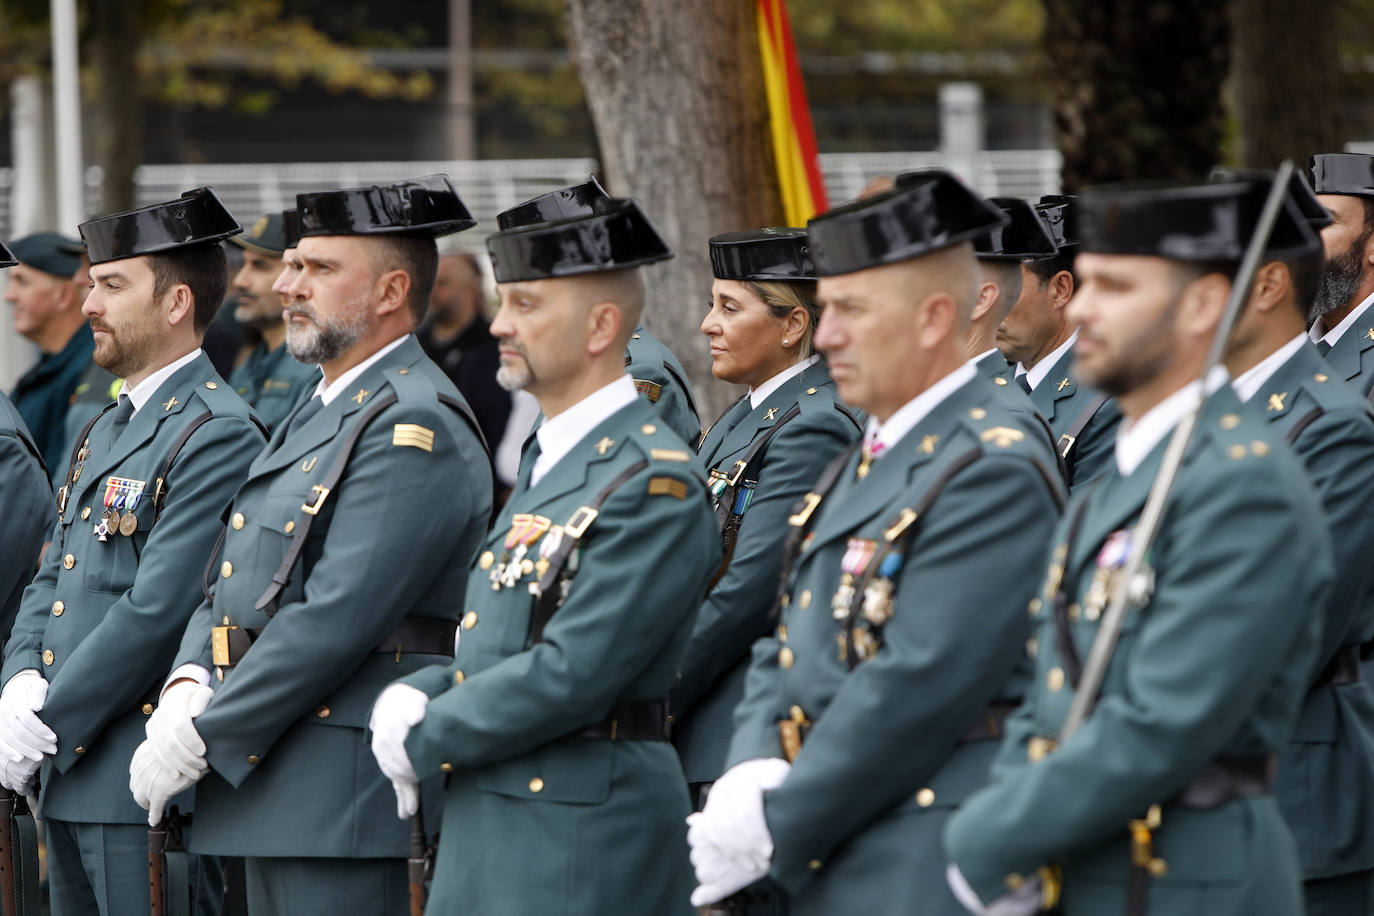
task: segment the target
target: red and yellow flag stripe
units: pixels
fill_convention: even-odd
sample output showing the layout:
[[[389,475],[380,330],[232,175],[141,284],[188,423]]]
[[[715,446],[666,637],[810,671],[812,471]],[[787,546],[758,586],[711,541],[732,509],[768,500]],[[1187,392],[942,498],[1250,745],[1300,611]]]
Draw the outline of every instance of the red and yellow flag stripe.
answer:
[[[788,225],[804,226],[809,218],[829,208],[820,169],[816,141],[789,20],[784,0],[757,0],[757,21],[778,177]]]

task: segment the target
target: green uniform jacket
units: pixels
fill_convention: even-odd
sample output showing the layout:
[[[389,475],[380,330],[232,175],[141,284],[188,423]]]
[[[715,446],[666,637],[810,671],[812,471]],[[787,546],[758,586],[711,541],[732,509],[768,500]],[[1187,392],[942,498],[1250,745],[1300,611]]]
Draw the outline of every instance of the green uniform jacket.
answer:
[[[1361,642],[1374,636],[1374,505],[1374,425],[1367,402],[1356,389],[1332,379],[1315,347],[1306,343],[1271,376],[1247,406],[1267,420],[1272,437],[1291,442],[1319,495],[1330,527],[1335,577],[1331,598],[1325,607],[1323,637],[1318,657],[1322,666],[1344,646],[1353,654]],[[1353,683],[1315,687],[1304,697],[1293,738],[1281,754],[1276,794],[1298,846],[1306,879],[1323,878],[1374,868],[1374,729],[1374,692],[1368,679]]]
[[[1039,738],[1056,739],[1074,695],[1057,642],[1053,596],[1062,575],[1066,590],[1065,618],[1080,658],[1087,659],[1111,587],[1093,589],[1124,562],[1126,533],[1135,525],[1168,444],[1167,436],[1128,477],[1112,468],[1098,483],[1075,493],[1054,536],[1051,567],[1042,594],[1028,605],[1037,634],[1026,650],[1035,659],[1035,679],[1023,705],[1010,720],[989,787],[969,798],[945,831],[946,851],[980,897],[989,902],[1042,866],[1063,866],[1063,915],[1124,913],[1130,856],[1127,824],[1162,804],[1162,824],[1153,834],[1153,851],[1168,871],[1149,880],[1147,912],[1164,916],[1301,913],[1300,874],[1295,847],[1272,794],[1231,801],[1210,810],[1185,809],[1170,801],[1216,757],[1262,756],[1282,749],[1313,673],[1321,620],[1331,581],[1330,542],[1316,497],[1295,457],[1224,387],[1210,398],[1178,476],[1151,557],[1155,585],[1148,606],[1128,615],[1094,710],[1070,740],[1046,754]],[[1076,517],[1078,534],[1065,546]]]
[[[732,477],[738,461],[745,459],[752,445],[796,405],[802,412],[782,426],[769,442],[739,530],[729,567],[702,604],[681,669],[681,678],[672,695],[674,737],[689,784],[714,781],[723,771],[731,735],[734,708],[742,698],[751,645],[771,630],[770,612],[775,602],[784,542],[795,503],[810,489],[824,468],[861,434],[855,415],[839,402],[825,362],[819,362],[781,385],[752,411],[747,396],[706,433],[699,456],[704,468]]]
[[[71,453],[77,444],[76,440],[87,424],[109,404],[116,399],[123,383],[117,376],[92,361],[86,369],[71,395],[63,422],[64,426],[63,449],[60,453],[60,459],[48,467],[53,489],[59,488],[63,484]]]
[[[462,638],[454,665],[420,672],[405,680],[431,696],[425,719],[410,732],[406,747],[420,777],[448,772],[445,824],[428,911],[437,914],[689,914],[693,883],[683,820],[690,810],[685,782],[672,745],[661,741],[578,738],[576,732],[606,720],[616,703],[666,699],[708,581],[721,556],[717,527],[691,452],[642,397],[599,423],[533,487],[524,473],[489,535],[468,584]],[[527,588],[539,575],[505,546],[513,530],[539,531],[529,525],[563,525],[619,475],[640,461],[648,464],[611,492],[583,537],[568,595],[536,645],[528,643],[535,598]],[[529,544],[526,562],[557,542],[547,534]],[[509,560],[515,564],[509,583],[495,590],[493,580]]]
[[[41,718],[58,734],[58,752],[43,763],[40,811],[43,817],[90,823],[145,824],[147,815],[128,792],[129,764],[153,707],[147,702],[169,672],[179,638],[200,597],[202,569],[221,527],[222,514],[264,441],[249,411],[202,354],[164,381],[111,445],[112,411],[98,420],[89,435],[90,450],[69,492],[39,573],[24,594],[0,676],[5,682],[22,668],[36,669],[51,683]],[[103,543],[92,530],[102,517],[108,481],[114,476],[145,484],[134,514],[138,525],[131,537],[112,532]],[[183,429],[208,411],[212,416],[187,439],[167,476],[162,514],[154,526],[156,480]]]
[[[728,757],[731,766],[752,758],[784,756],[777,722],[801,714],[814,722],[785,782],[765,797],[765,814],[774,845],[771,874],[791,895],[793,913],[960,914],[962,909],[946,889],[939,837],[945,820],[968,793],[986,782],[996,741],[962,739],[993,701],[1016,702],[1027,675],[1014,676],[1029,631],[1024,606],[1034,591],[1044,543],[1058,517],[1061,483],[1026,437],[1019,436],[993,387],[975,379],[955,390],[857,479],[855,454],[811,521],[810,545],[796,561],[778,633],[757,642]],[[904,508],[914,508],[951,466],[970,453],[978,458],[950,478],[920,522],[895,579],[895,609],[879,635],[862,621],[855,630],[876,637],[880,646],[852,671],[838,653],[845,626],[832,615],[832,603],[859,540],[879,543]]]
[[[633,378],[639,392],[653,404],[662,419],[674,433],[686,443],[695,444],[701,432],[699,418],[691,389],[684,369],[669,348],[640,324],[628,344],[625,363],[626,370]]]
[[[0,642],[7,639],[20,605],[22,593],[33,577],[45,537],[51,532],[54,516],[51,488],[39,458],[37,450],[20,415],[8,398],[0,393],[0,502],[6,522],[0,529],[0,557],[6,558],[0,569]]]
[[[1073,368],[1073,348],[1069,348],[1047,375],[1030,393],[1031,402],[1050,425],[1062,454],[1064,437],[1070,432],[1082,414],[1099,395],[1098,390],[1078,384]],[[1121,419],[1120,411],[1114,400],[1108,399],[1097,411],[1081,432],[1064,458],[1070,488],[1075,489],[1109,469],[1113,460],[1116,429]]]
[[[1009,381],[1010,369],[999,351],[987,355],[974,363],[978,375],[997,389],[997,396],[1002,404],[1016,416],[1020,426],[1039,444],[1043,444],[1049,467],[1060,467],[1061,461],[1057,456],[1056,437],[1045,418],[1041,415],[1028,395],[1017,385]]]
[[[88,325],[81,325],[59,352],[41,355],[39,361],[19,378],[10,396],[39,448],[45,463],[50,467],[64,464],[67,455],[64,419],[72,396],[92,360],[94,345],[93,334]]]
[[[393,789],[377,767],[364,733],[372,703],[387,682],[425,665],[448,661],[447,654],[378,652],[405,617],[457,619],[470,564],[489,519],[492,495],[488,460],[469,424],[436,396],[462,397],[412,337],[368,367],[347,391],[286,437],[284,423],[252,466],[234,501],[210,603],[202,603],[186,628],[177,661],[212,668],[211,627],[222,624],[266,628],[241,662],[224,671],[208,709],[195,721],[213,771],[198,784],[194,852],[267,857],[396,857],[408,854],[408,825],[396,819]],[[324,502],[274,618],[254,609],[317,495],[313,490],[370,404],[394,392],[400,399],[376,416],[356,444],[343,476]]]
[[[1355,323],[1348,328],[1326,354],[1325,360],[1331,368],[1333,376],[1357,388],[1363,394],[1368,395],[1374,388],[1374,309],[1370,309]]]
[[[317,366],[301,363],[292,357],[284,343],[269,353],[264,342],[259,341],[242,365],[235,369],[230,377],[230,383],[238,393],[255,411],[270,430],[275,429],[304,397],[310,397],[322,376]]]

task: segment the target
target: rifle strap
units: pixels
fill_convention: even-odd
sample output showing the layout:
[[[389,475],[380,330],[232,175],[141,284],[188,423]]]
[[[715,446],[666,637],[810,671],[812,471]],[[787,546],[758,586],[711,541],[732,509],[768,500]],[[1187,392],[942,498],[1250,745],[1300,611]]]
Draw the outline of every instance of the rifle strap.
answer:
[[[1079,438],[1098,411],[1110,397],[1105,394],[1097,394],[1078,416],[1068,430],[1058,439],[1059,456],[1065,463],[1069,463],[1069,457]]]

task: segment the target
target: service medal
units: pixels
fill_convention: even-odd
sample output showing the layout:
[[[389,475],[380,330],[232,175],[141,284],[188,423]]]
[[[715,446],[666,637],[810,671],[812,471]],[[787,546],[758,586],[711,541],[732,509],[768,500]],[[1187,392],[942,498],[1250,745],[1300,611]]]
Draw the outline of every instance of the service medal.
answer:
[[[839,587],[832,599],[832,611],[836,619],[841,619],[847,615],[849,607],[853,600],[855,591],[854,582],[863,575],[876,553],[878,541],[856,538],[850,538],[847,543],[847,548],[841,562],[843,572]]]
[[[119,523],[118,529],[120,534],[126,536],[131,536],[136,532],[138,525],[136,516],[131,512],[126,512]]]
[[[500,581],[501,587],[512,587],[525,575],[534,570],[533,562],[526,568],[525,562],[530,546],[553,527],[551,519],[542,516],[523,513],[517,513],[512,518],[512,526],[505,539],[503,546],[510,554],[510,561],[503,564],[502,574]]]

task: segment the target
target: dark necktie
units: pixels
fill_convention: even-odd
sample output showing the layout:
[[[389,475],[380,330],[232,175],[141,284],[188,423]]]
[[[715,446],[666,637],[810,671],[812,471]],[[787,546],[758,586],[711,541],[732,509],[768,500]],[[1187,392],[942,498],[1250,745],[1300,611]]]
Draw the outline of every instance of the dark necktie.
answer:
[[[1319,353],[1324,359],[1331,349],[1333,345],[1323,340],[1317,342],[1316,346]]]
[[[323,399],[318,396],[312,396],[295,414],[290,421],[283,439],[288,439],[300,429],[312,417],[323,408]]]
[[[119,437],[127,426],[134,411],[134,406],[131,399],[127,394],[121,393],[118,397],[117,405],[113,412],[109,441],[112,448],[117,441]]]
[[[1027,395],[1031,394],[1032,389],[1028,379],[1028,373],[1022,373],[1022,374],[1015,376],[1015,382]]]
[[[537,426],[526,438],[523,444],[517,472],[517,487],[523,482],[528,487],[529,478],[534,464],[541,451],[537,438]]]
[[[714,432],[719,431],[721,435],[717,441],[722,441],[753,409],[750,397],[747,393],[736,401],[712,426],[707,428],[700,439],[699,446],[704,447],[708,436]]]

